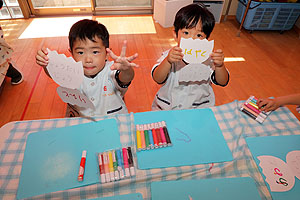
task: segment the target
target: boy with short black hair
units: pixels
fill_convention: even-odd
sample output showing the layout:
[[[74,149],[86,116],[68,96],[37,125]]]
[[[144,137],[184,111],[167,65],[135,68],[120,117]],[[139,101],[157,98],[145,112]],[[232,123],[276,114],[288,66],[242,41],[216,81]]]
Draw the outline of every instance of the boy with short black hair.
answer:
[[[109,34],[105,26],[97,21],[85,19],[77,22],[71,27],[69,34],[69,42],[70,50],[75,61],[82,61],[84,72],[84,80],[80,87],[78,90],[90,99],[94,105],[95,109],[88,108],[84,108],[74,105],[68,104],[67,113],[67,117],[84,116],[92,117],[109,114],[115,114],[128,113],[123,97],[127,89],[134,77],[134,72],[133,67],[137,67],[137,64],[131,63],[137,56],[137,54],[129,57],[125,57],[126,51],[126,42],[125,40],[120,56],[116,56],[109,48]],[[43,66],[46,73],[49,75],[46,68],[48,64],[47,48],[43,48],[37,53],[36,60],[37,64]],[[109,55],[114,59],[114,62],[108,61],[107,59]]]
[[[181,38],[201,39],[208,39],[214,27],[215,23],[213,14],[202,4],[191,4],[180,9],[175,16],[173,36],[178,45],[163,53],[163,55],[154,66],[152,70],[152,76],[155,82],[162,85],[162,86],[155,96],[152,106],[152,110],[163,110],[186,109],[210,107],[215,105],[215,98],[211,83],[212,82],[217,85],[226,86],[229,80],[229,74],[224,64],[224,55],[222,49],[214,50],[210,55],[210,59],[200,64],[202,70],[197,80],[183,81],[179,79],[181,71],[185,67],[189,66],[182,60],[184,55],[181,48],[179,47]]]

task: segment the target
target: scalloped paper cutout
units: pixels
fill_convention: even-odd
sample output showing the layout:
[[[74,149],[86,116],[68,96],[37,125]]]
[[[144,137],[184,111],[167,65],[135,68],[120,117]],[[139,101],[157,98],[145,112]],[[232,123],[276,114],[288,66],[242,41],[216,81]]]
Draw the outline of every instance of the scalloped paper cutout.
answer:
[[[77,62],[71,57],[67,57],[63,54],[59,54],[55,51],[52,51],[48,49],[48,52],[49,62],[47,66],[47,69],[52,79],[59,85],[65,88],[75,89],[80,87],[81,82],[82,83],[84,76],[84,72],[82,62]]]

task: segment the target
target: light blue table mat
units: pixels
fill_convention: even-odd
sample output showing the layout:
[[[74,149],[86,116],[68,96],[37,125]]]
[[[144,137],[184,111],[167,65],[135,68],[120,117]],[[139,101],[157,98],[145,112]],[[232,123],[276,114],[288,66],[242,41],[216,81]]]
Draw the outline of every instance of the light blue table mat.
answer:
[[[220,199],[229,200],[261,200],[260,196],[254,182],[252,178],[246,177],[241,177],[239,178],[230,178],[212,179],[190,180],[171,181],[155,182],[151,183],[151,194],[152,200],[165,200],[169,199],[176,200],[198,200],[202,199],[217,200],[222,200]]]
[[[143,169],[160,168],[181,166],[201,164],[230,161],[233,160],[232,154],[227,145],[219,126],[211,109],[194,109],[190,110],[155,111],[151,112],[137,113],[134,114],[134,124],[147,124],[162,121],[166,122],[171,141],[174,146],[162,148],[137,152],[138,169]]]
[[[266,177],[263,175],[261,167],[259,165],[260,161],[256,158],[259,156],[266,155],[274,156],[286,162],[286,156],[288,152],[296,150],[300,150],[300,135],[289,135],[285,136],[278,136],[256,137],[250,137],[245,139],[256,163],[264,179]],[[284,192],[271,192],[270,190],[271,195],[274,200],[283,200],[281,199],[290,200],[300,200],[300,180],[295,176],[295,182],[294,186],[291,190]],[[271,189],[267,182],[265,182],[269,190]]]
[[[18,190],[17,193],[17,199],[20,199],[42,194],[73,188],[96,183],[99,182],[99,176],[96,152],[102,152],[108,149],[113,149],[121,147],[120,138],[117,124],[115,119],[107,119],[105,120],[61,128],[51,129],[51,130],[32,133],[28,135]],[[77,180],[82,152],[83,150],[87,151],[84,179],[82,182],[78,182]]]
[[[120,195],[107,197],[92,199],[90,200],[143,200],[143,198],[142,194],[138,193],[132,193],[130,194]]]

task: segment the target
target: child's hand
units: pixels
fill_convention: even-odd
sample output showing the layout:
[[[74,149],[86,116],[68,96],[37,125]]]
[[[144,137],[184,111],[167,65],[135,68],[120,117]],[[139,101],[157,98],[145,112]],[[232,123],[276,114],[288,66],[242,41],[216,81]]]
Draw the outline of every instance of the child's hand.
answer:
[[[224,55],[222,50],[220,49],[216,49],[218,50],[214,50],[210,55],[210,56],[212,59],[215,66],[216,67],[220,67],[224,66]]]
[[[184,55],[182,52],[182,49],[180,47],[174,46],[176,47],[171,48],[167,57],[167,61],[171,64],[182,60]]]
[[[132,61],[138,57],[138,54],[136,53],[133,55],[129,57],[126,57],[126,55],[127,41],[124,41],[120,56],[116,56],[108,47],[106,50],[107,52],[114,61],[114,63],[111,67],[111,70],[116,70],[125,71],[130,69],[133,67],[138,67],[138,65],[134,63],[131,63],[131,61]]]
[[[280,105],[276,99],[259,99],[257,102],[257,104],[260,110],[263,111],[267,111],[265,112],[276,110],[279,106],[280,108]]]
[[[46,48],[44,46],[42,49],[37,52],[36,59],[36,63],[43,67],[46,67],[48,64],[48,59],[49,59],[47,55],[48,55],[48,52]]]

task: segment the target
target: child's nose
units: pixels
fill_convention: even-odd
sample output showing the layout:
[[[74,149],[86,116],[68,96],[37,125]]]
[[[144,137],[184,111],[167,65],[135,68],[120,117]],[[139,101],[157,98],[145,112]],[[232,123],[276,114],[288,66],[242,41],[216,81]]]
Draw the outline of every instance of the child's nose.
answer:
[[[85,58],[85,62],[88,63],[92,63],[92,59],[90,55],[89,57],[88,54]]]

